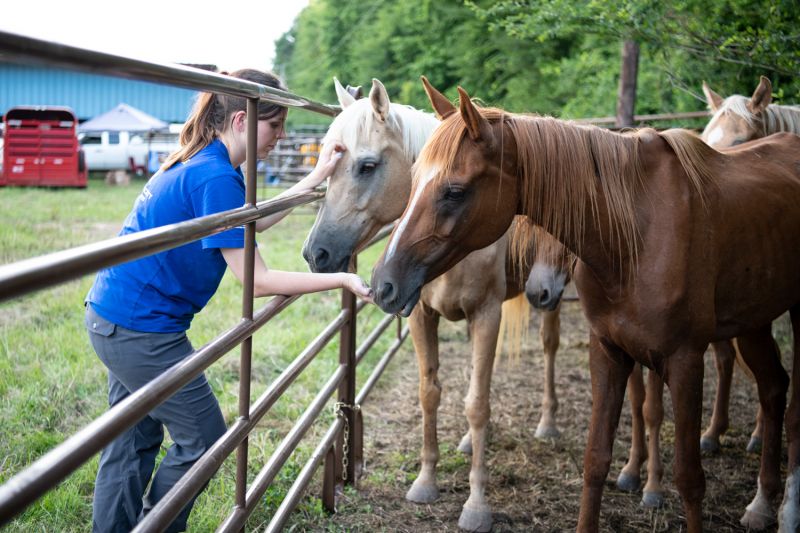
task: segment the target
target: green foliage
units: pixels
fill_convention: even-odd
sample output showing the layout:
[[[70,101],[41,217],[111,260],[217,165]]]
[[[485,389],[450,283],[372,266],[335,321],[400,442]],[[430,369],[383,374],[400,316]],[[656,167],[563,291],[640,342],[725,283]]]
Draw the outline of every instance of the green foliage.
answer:
[[[437,88],[454,100],[458,84],[487,104],[519,112],[535,112],[567,117],[611,116],[615,112],[622,40],[634,39],[641,45],[636,110],[637,114],[702,110],[705,105],[700,88],[705,79],[722,94],[750,94],[763,73],[773,81],[776,100],[791,103],[800,97],[800,52],[796,45],[800,14],[793,0],[783,0],[767,4],[753,0],[679,0],[671,2],[652,0],[499,0],[478,0],[435,2],[428,0],[367,0],[355,3],[338,0],[315,0],[298,16],[292,29],[278,40],[275,67],[293,90],[325,102],[335,101],[332,78],[368,89],[372,76],[381,79],[393,100],[424,109],[430,108],[418,78],[425,74]],[[290,121],[300,122],[308,117],[290,116]]]

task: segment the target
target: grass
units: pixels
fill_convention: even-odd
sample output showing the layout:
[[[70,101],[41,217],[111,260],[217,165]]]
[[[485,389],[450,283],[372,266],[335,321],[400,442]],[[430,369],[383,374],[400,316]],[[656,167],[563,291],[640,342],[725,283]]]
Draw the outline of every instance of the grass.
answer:
[[[107,410],[106,371],[89,344],[83,324],[83,299],[93,280],[92,275],[0,305],[0,419],[4,428],[0,435],[0,484]],[[4,264],[115,236],[143,183],[139,180],[128,187],[109,187],[93,179],[86,190],[0,188],[0,264]],[[340,291],[304,296],[253,336],[252,397],[253,401],[339,311]],[[97,465],[97,456],[7,525],[9,531],[86,531],[91,523],[91,500]],[[323,351],[268,414],[250,438],[249,471],[252,480],[285,434],[338,364],[338,342],[334,342]],[[289,270],[308,270],[300,254],[302,243],[313,222],[313,211],[303,206],[276,227],[258,236],[260,251],[270,267]],[[241,313],[241,285],[227,273],[214,299],[194,320],[188,336],[198,348],[238,321]],[[225,519],[234,502],[235,461],[229,458],[198,500],[190,518],[189,531],[212,531]],[[249,527],[264,527],[334,415],[329,408],[288,462],[248,523]],[[238,348],[210,367],[206,373],[229,425],[238,413]],[[327,518],[318,499],[307,496],[287,527],[295,529],[327,528]],[[358,383],[363,383],[368,372],[392,340],[390,334],[373,348],[359,370]],[[359,332],[375,326],[384,315],[370,305],[358,317]],[[360,273],[365,279],[380,250],[378,245],[360,257]],[[256,310],[267,301],[258,300]]]

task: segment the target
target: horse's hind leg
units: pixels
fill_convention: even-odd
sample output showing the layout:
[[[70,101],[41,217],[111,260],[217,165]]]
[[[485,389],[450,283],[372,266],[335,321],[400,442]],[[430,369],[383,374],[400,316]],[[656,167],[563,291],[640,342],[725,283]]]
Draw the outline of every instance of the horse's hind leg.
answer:
[[[755,530],[762,529],[774,523],[776,516],[773,504],[780,490],[780,468],[782,421],[785,409],[786,393],[788,386],[788,377],[781,364],[779,351],[771,333],[771,323],[755,332],[737,338],[737,343],[742,357],[756,379],[763,422],[763,438],[760,469],[757,494],[750,504],[741,520],[742,525]]]
[[[488,304],[479,309],[475,316],[469,317],[473,344],[472,369],[468,394],[465,402],[466,414],[469,421],[473,452],[469,479],[470,483],[470,496],[463,506],[458,525],[462,530],[488,532],[492,527],[492,513],[485,494],[488,481],[485,453],[487,438],[487,428],[490,415],[489,394],[496,346],[500,323],[500,301],[496,305]]]
[[[595,532],[599,530],[599,518],[603,487],[610,467],[614,437],[618,424],[627,381],[633,365],[633,360],[618,348],[604,345],[593,333],[590,337],[590,366],[592,389],[592,413],[584,459],[584,481],[582,490],[579,520],[577,530],[581,532]]]
[[[439,315],[419,302],[409,317],[409,327],[418,362],[419,380],[419,399],[422,410],[423,426],[423,445],[421,455],[421,468],[419,474],[406,495],[407,500],[419,503],[430,503],[440,497],[436,481],[436,467],[439,456],[437,432],[437,411],[440,403],[441,387],[438,377],[439,362],[437,330],[438,330]]]
[[[731,340],[712,343],[712,347],[714,351],[715,363],[717,374],[717,386],[714,406],[710,423],[708,427],[701,437],[701,450],[708,452],[717,452],[720,448],[720,436],[728,429],[729,423],[728,416],[731,384],[736,353]]]
[[[670,390],[675,420],[675,445],[674,478],[684,506],[688,533],[697,533],[702,532],[702,502],[705,491],[705,478],[701,463],[700,440],[703,376],[703,346],[702,350],[685,348],[672,354],[666,358],[666,367],[664,375]]]
[[[793,332],[793,358],[791,398],[785,421],[788,445],[788,475],[784,491],[784,496],[779,513],[781,532],[793,532],[800,529],[800,306],[795,306],[790,312]]]
[[[617,479],[616,484],[619,489],[628,492],[634,492],[640,489],[641,483],[641,466],[647,458],[647,450],[645,440],[645,434],[644,419],[642,409],[645,399],[645,393],[642,368],[640,364],[636,363],[628,379],[627,391],[631,410],[631,444],[628,461],[621,471]]]
[[[558,403],[555,387],[555,357],[560,343],[560,305],[554,311],[543,311],[540,332],[545,359],[545,376],[544,391],[542,399],[542,414],[535,433],[535,437],[540,439],[549,438],[558,438],[560,434],[555,421]]]
[[[647,444],[648,454],[647,473],[648,477],[642,495],[642,506],[650,508],[660,508],[664,502],[664,490],[662,483],[664,470],[660,452],[660,432],[664,417],[663,398],[664,381],[657,372],[649,369],[646,393],[646,399],[643,412],[647,430],[648,440]]]

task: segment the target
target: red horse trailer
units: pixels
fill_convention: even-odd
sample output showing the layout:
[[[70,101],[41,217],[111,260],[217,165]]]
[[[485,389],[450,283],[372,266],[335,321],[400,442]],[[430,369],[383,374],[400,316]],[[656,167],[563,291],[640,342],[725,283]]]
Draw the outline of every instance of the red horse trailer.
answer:
[[[73,112],[67,107],[16,107],[8,110],[4,116],[5,130],[3,152],[3,171],[0,177],[0,185],[87,187],[87,171],[77,138],[76,130],[78,122]]]

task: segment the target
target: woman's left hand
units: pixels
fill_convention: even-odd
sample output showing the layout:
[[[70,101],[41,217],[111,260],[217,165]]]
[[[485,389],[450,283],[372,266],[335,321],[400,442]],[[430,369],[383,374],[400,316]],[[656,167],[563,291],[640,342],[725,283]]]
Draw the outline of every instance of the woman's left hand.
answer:
[[[346,149],[345,145],[337,141],[330,141],[324,145],[319,155],[315,168],[308,176],[311,188],[315,188],[331,175]]]

